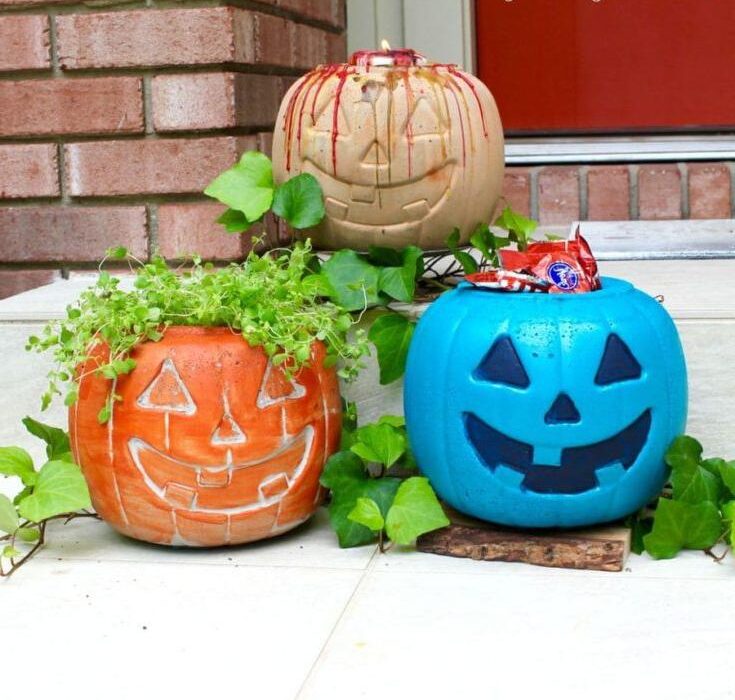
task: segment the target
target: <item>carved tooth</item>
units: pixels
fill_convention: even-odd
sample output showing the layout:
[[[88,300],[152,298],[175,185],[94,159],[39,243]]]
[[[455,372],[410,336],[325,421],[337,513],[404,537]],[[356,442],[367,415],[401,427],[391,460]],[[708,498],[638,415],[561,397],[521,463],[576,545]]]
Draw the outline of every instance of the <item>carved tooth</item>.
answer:
[[[197,483],[203,487],[209,487],[220,488],[229,485],[231,477],[231,469],[210,470],[204,469],[199,469],[197,475]]]
[[[188,487],[176,483],[170,482],[165,486],[164,495],[166,499],[172,506],[188,510],[193,507],[196,496],[196,491]]]
[[[343,202],[330,197],[326,197],[325,202],[326,213],[331,217],[340,220],[345,220],[348,213],[348,205]]]
[[[281,495],[287,491],[289,487],[289,481],[287,475],[284,473],[280,473],[275,475],[268,477],[261,482],[259,486],[259,490],[262,500],[268,500],[273,498],[273,497]]]
[[[430,214],[431,210],[427,200],[423,199],[424,200],[417,201],[404,206],[403,209],[407,221],[420,221]]]

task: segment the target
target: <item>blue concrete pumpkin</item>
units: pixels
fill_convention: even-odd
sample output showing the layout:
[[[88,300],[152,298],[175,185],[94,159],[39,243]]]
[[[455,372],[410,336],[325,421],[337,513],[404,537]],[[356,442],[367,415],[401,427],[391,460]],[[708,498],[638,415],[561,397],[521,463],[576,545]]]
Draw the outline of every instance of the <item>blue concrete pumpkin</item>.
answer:
[[[420,467],[443,499],[460,511],[501,524],[530,527],[577,526],[613,520],[636,511],[659,493],[667,476],[663,455],[672,439],[684,430],[687,410],[686,366],[676,328],[662,305],[624,280],[604,278],[602,290],[583,294],[538,294],[493,292],[464,283],[432,304],[419,322],[409,352],[405,383],[405,408],[408,434]]]

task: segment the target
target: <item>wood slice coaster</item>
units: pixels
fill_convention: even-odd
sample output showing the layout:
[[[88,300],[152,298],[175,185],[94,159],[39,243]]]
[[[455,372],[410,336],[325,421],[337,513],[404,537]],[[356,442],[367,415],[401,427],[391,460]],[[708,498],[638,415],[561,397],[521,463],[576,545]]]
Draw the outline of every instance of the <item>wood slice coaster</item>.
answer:
[[[630,529],[620,526],[604,526],[582,530],[527,530],[507,528],[483,522],[459,513],[444,505],[445,512],[451,522],[449,526],[423,535],[417,539],[417,550],[424,552],[478,560],[518,562],[550,567],[618,572],[622,570],[630,550]]]

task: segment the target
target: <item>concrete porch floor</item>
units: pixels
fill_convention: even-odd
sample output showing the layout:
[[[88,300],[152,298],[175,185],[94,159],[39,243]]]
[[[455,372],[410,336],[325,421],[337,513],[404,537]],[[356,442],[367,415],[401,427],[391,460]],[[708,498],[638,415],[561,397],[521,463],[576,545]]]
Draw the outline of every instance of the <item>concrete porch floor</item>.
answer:
[[[632,554],[622,573],[554,570],[515,564],[477,562],[435,556],[408,550],[380,554],[370,547],[340,551],[323,512],[293,533],[257,545],[215,550],[166,549],[125,539],[100,522],[82,521],[50,527],[48,546],[8,581],[0,581],[4,688],[16,696],[71,698],[195,698],[218,695],[270,699],[434,698],[617,697],[718,698],[735,696],[729,668],[735,641],[735,559],[730,556],[720,564],[695,551],[661,563]],[[628,277],[651,294],[663,293],[682,334],[689,363],[691,389],[690,432],[704,442],[707,454],[735,458],[732,427],[735,408],[735,302],[731,294],[735,260],[604,262],[603,273]],[[63,309],[72,281],[0,302],[0,444],[19,444],[41,454],[18,421],[28,413],[54,424],[64,424],[61,408],[40,417],[37,400],[45,371],[42,359],[23,354],[23,340],[43,320]],[[398,407],[401,392],[393,392],[385,403]],[[0,489],[10,492],[11,484],[0,480]]]

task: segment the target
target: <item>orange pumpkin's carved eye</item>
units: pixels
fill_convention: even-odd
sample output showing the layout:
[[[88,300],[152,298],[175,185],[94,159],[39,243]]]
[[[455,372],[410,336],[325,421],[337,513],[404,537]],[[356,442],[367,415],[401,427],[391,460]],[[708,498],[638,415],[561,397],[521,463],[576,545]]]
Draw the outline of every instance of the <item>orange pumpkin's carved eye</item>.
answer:
[[[294,380],[289,381],[281,370],[276,368],[269,362],[262,381],[256,404],[258,408],[265,408],[279,403],[283,401],[302,398],[306,392],[305,387]]]
[[[172,359],[167,357],[162,364],[160,372],[147,387],[137,400],[137,405],[142,408],[162,412],[171,412],[192,415],[196,414],[196,406],[189,392],[181,378]]]

